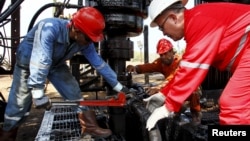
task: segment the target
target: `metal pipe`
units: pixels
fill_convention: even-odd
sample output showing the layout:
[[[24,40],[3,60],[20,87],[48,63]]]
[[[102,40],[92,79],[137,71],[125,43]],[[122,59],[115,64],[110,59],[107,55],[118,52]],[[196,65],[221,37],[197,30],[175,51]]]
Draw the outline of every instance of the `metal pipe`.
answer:
[[[144,35],[144,63],[148,63],[149,61],[149,55],[148,51],[149,53],[148,48],[148,27],[146,24],[144,27],[144,33],[143,31]],[[145,74],[145,83],[148,84],[149,84],[149,74]]]

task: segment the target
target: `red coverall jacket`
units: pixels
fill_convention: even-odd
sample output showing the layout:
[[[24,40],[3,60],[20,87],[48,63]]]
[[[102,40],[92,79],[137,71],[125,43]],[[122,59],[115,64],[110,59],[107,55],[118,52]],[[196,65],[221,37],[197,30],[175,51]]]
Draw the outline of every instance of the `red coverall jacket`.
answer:
[[[174,58],[173,63],[171,65],[167,66],[168,65],[163,65],[163,64],[160,58],[157,58],[156,60],[151,63],[141,64],[143,65],[137,65],[137,73],[151,73],[158,72],[163,74],[165,78],[165,80],[170,81],[173,77],[174,73],[175,73],[177,68],[178,68],[180,60],[181,60],[181,57],[177,55],[175,55]]]
[[[162,89],[162,93],[166,96],[166,107],[171,111],[177,112],[187,97],[201,84],[208,72],[211,65],[221,70],[228,70],[232,72],[232,76],[224,90],[220,98],[219,105],[220,103],[220,124],[250,124],[250,33],[249,35],[250,27],[250,5],[226,3],[207,3],[198,5],[191,9],[184,11],[184,38],[187,44],[185,52],[180,63],[180,67],[173,78],[168,85],[167,85]]]
[[[158,58],[154,61],[152,63],[148,63],[136,66],[137,68],[137,73],[151,73],[158,72],[164,75],[166,81],[167,79],[168,83],[174,76],[178,68],[181,58],[181,56],[177,55],[175,55],[172,64],[168,66],[163,64],[160,58]],[[196,92],[189,96],[186,100],[190,101],[190,110],[196,112],[200,112],[201,108],[200,106],[199,99],[200,95],[196,93],[201,89],[197,89],[197,92]]]

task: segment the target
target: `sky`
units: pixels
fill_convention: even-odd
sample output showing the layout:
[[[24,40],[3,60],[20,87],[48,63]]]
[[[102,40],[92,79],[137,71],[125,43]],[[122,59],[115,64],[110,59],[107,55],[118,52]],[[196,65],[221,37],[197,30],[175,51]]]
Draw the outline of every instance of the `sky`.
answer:
[[[40,8],[46,4],[51,3],[54,1],[52,0],[24,0],[24,1],[21,5],[21,12],[20,16],[21,16],[20,26],[21,32],[21,36],[25,35],[28,29],[29,24],[31,20],[34,15]],[[155,53],[156,51],[156,45],[159,39],[164,38],[168,39],[173,43],[174,47],[178,50],[185,48],[185,41],[183,40],[176,42],[167,37],[164,37],[161,31],[159,31],[157,27],[153,28],[149,27],[150,19],[149,17],[144,20],[144,25],[148,25],[149,32],[148,30],[149,35],[148,39],[149,51],[151,53]],[[141,51],[138,45],[138,42],[142,43],[142,51],[144,51],[144,47],[143,43],[144,43],[143,37],[143,33],[142,33],[138,36],[130,38],[134,43],[134,50],[137,51]],[[47,9],[41,13],[36,21],[38,21],[41,19],[49,17],[53,17],[53,13],[52,8]],[[188,8],[192,8],[194,5],[194,0],[189,0],[189,1],[186,6]],[[75,12],[75,9],[70,9],[72,10],[67,10],[65,11],[65,15],[71,14]],[[70,0],[71,5],[72,4],[77,4],[78,0]],[[5,9],[7,5],[8,7],[8,2],[11,2],[6,0]],[[65,0],[56,0],[59,2],[63,2]]]

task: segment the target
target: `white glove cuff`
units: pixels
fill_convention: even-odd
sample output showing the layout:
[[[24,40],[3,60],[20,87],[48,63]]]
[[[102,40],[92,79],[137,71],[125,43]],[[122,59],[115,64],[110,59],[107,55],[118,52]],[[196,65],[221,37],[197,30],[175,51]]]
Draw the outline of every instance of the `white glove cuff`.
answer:
[[[167,117],[172,118],[175,116],[175,112],[171,111],[168,110],[165,104],[161,107],[160,106],[160,111],[164,114],[166,114],[163,116]]]
[[[32,96],[34,99],[40,98],[44,96],[44,89],[33,89],[31,90]]]
[[[122,84],[118,82],[116,86],[112,88],[114,89],[113,90],[117,91],[115,92],[120,92],[122,90],[123,86]]]
[[[161,111],[159,112],[163,114],[163,117],[169,117],[171,113],[172,115],[172,112],[171,112],[167,109],[165,105],[164,105],[162,106],[157,110]]]

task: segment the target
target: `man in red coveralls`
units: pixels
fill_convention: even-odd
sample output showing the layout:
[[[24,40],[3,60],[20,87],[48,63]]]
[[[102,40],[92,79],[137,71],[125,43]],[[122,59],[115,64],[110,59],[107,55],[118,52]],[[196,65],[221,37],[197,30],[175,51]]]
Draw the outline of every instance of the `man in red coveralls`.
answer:
[[[250,124],[250,33],[250,5],[223,2],[200,4],[191,9],[187,9],[184,7],[187,0],[154,0],[150,2],[149,13],[152,21],[150,25],[152,27],[158,26],[163,33],[165,35],[171,38],[175,41],[185,38],[187,45],[181,61],[180,66],[173,79],[161,91],[161,92],[151,96],[152,104],[162,99],[158,97],[165,96],[165,104],[155,109],[147,121],[146,129],[151,130],[159,120],[163,118],[172,116],[173,112],[178,112],[183,103],[198,86],[202,83],[208,72],[211,65],[222,71],[225,70],[232,72],[232,76],[223,91],[219,100],[220,108],[220,115],[219,113],[220,124],[225,124],[229,125],[234,124],[238,125],[245,124]]]
[[[173,77],[179,65],[181,58],[181,56],[179,55],[174,51],[172,43],[168,40],[164,38],[163,38],[158,41],[157,48],[157,53],[160,57],[155,60],[151,63],[140,64],[135,66],[131,65],[127,65],[127,71],[130,72],[134,72],[139,74],[146,73],[151,73],[158,72],[164,75],[165,79],[165,81],[160,85],[156,87],[151,88],[146,92],[151,95],[159,92]],[[201,89],[199,88],[192,93],[187,100],[189,101],[190,109],[192,117],[192,122],[194,125],[198,125],[201,121],[201,109],[199,101],[200,101]],[[149,111],[153,111],[156,107],[150,106],[151,107],[147,107]]]
[[[127,67],[127,71],[130,72],[134,72],[139,74],[148,73],[153,73],[158,72],[164,75],[165,79],[164,83],[160,85],[157,87],[152,88],[148,93],[151,95],[157,93],[160,89],[162,87],[172,79],[174,74],[175,73],[181,59],[181,56],[179,55],[174,51],[172,43],[168,40],[164,38],[163,38],[159,40],[157,44],[157,54],[159,54],[159,57],[151,63],[140,64],[133,66],[135,65],[128,65]]]

